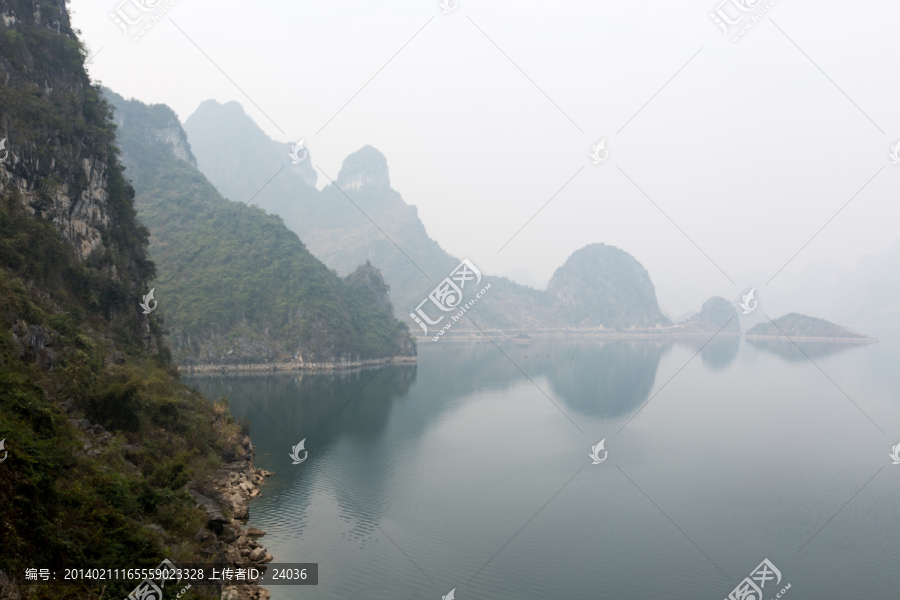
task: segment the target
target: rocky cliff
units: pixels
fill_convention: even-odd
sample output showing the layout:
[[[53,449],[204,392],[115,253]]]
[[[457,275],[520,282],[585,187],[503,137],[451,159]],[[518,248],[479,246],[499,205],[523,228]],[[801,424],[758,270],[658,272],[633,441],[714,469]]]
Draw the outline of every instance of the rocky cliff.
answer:
[[[30,2],[0,2],[2,17],[0,45],[0,119],[6,152],[0,165],[0,185],[3,197],[17,204],[41,222],[50,224],[87,268],[84,274],[97,306],[106,317],[115,319],[133,333],[138,333],[145,348],[155,348],[158,341],[151,331],[151,322],[138,308],[137,303],[122,303],[124,299],[147,293],[146,283],[155,273],[144,247],[148,232],[134,219],[133,192],[125,182],[117,158],[113,129],[108,125],[109,108],[82,68],[83,50],[70,25],[63,2],[45,2],[38,8]]]
[[[43,15],[30,4],[2,2],[1,6],[4,37],[0,74],[4,81],[0,94],[5,152],[0,170],[0,183],[5,188],[18,190],[20,200],[30,213],[54,225],[62,238],[74,248],[82,259],[101,251],[103,232],[111,225],[117,226],[121,224],[111,207],[121,199],[112,197],[109,183],[112,148],[103,125],[104,116],[96,94],[85,74],[68,70],[58,62],[61,55],[69,61],[76,61],[81,48],[71,31],[65,11],[56,6],[44,5]],[[64,110],[65,126],[50,116]]]
[[[555,297],[561,305],[560,320],[574,327],[594,327],[617,328],[667,326],[671,324],[659,309],[654,288],[646,269],[632,256],[620,249],[603,244],[591,244],[574,252],[554,274],[548,285],[547,293]]]
[[[156,271],[147,253],[149,231],[136,220],[133,190],[122,175],[111,109],[84,71],[85,50],[72,29],[64,0],[0,0],[0,257],[0,438],[5,444],[0,471],[0,541],[0,598],[125,598],[140,581],[107,581],[102,587],[89,580],[66,586],[29,587],[23,576],[26,568],[46,568],[60,573],[65,566],[156,567],[164,557],[178,563],[234,557],[219,547],[203,512],[189,493],[189,485],[227,462],[255,475],[246,427],[234,421],[225,402],[214,403],[184,386],[173,368],[156,313],[145,315],[138,305]],[[231,531],[238,530],[242,513],[232,504],[221,509]],[[268,594],[253,585],[237,591],[241,598],[264,598]],[[162,143],[178,145],[177,137],[163,133]]]

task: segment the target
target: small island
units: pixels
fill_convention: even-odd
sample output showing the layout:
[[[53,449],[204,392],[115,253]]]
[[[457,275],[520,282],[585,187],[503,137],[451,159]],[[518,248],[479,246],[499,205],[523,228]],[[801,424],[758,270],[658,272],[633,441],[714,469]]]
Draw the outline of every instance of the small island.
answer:
[[[783,340],[808,341],[855,343],[874,343],[878,340],[848,330],[840,326],[820,318],[812,317],[795,313],[789,313],[775,320],[760,323],[746,331],[745,338],[749,339],[772,340]]]
[[[512,341],[516,344],[522,345],[526,345],[530,344],[532,340],[531,336],[524,333],[520,333],[513,337]]]

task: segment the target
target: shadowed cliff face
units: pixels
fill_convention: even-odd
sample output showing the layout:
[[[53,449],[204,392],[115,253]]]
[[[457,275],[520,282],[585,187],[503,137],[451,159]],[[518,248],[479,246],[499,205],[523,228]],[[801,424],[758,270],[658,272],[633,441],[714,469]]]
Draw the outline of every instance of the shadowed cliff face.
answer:
[[[0,165],[0,185],[16,189],[23,204],[30,213],[55,227],[64,241],[71,245],[82,259],[103,251],[105,232],[138,233],[130,212],[130,195],[118,170],[112,133],[107,126],[108,109],[81,66],[83,50],[73,31],[63,2],[46,2],[40,7],[31,2],[6,1],[0,5],[3,15],[3,55],[0,59],[0,121],[7,155]]]
[[[83,260],[93,252],[100,252],[102,247],[102,235],[109,225],[108,165],[102,157],[76,151],[81,159],[69,165],[69,170],[63,162],[56,167],[51,160],[45,160],[41,166],[41,151],[37,151],[37,147],[28,148],[30,142],[25,142],[16,154],[11,154],[9,168],[0,170],[0,185],[11,185],[20,192],[24,204],[31,214],[54,225],[60,233],[60,237],[71,245]],[[56,146],[55,153],[66,154],[73,149]],[[49,184],[35,186],[35,178],[45,179]]]
[[[93,294],[92,310],[100,309],[105,318],[119,317],[126,328],[140,337],[143,347],[152,347],[151,322],[138,308],[137,300],[148,291],[146,283],[154,274],[154,267],[146,255],[147,231],[136,220],[132,202],[134,192],[124,179],[117,155],[110,109],[83,69],[84,49],[74,33],[63,1],[41,2],[7,1],[0,3],[3,20],[0,24],[0,138],[5,138],[4,159],[0,166],[0,198],[19,205],[40,222],[51,225],[78,259],[78,267],[91,282],[82,284]],[[48,258],[49,248],[30,248],[29,259],[47,261],[28,277],[40,286],[48,272],[66,268],[67,257]]]

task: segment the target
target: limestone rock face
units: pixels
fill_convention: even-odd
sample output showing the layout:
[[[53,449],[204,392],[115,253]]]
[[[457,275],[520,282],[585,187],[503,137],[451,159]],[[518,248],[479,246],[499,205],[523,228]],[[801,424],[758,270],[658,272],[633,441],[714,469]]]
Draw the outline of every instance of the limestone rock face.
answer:
[[[665,326],[670,324],[659,308],[654,287],[646,270],[635,258],[623,250],[604,244],[590,244],[574,252],[564,264],[555,272],[548,285],[547,292],[557,298],[562,305],[564,313],[558,315],[562,320],[575,327],[594,327],[617,328]]]
[[[92,251],[99,250],[102,245],[102,232],[109,224],[107,165],[101,158],[91,155],[66,157],[71,159],[67,168],[62,161],[42,159],[48,152],[48,148],[39,147],[31,141],[16,145],[8,139],[7,146],[10,150],[7,160],[0,164],[0,186],[12,186],[20,193],[23,204],[31,214],[51,223],[58,229],[61,239],[71,244],[82,259],[87,259]],[[73,153],[73,149],[55,145],[49,151],[65,156]]]
[[[146,283],[153,275],[153,265],[146,254],[146,230],[136,221],[133,206],[133,191],[123,175],[108,105],[83,68],[76,32],[72,28],[65,1],[43,0],[39,3],[22,0],[4,0],[0,6],[0,35],[19,41],[6,47],[0,66],[2,97],[0,104],[0,201],[23,207],[34,219],[53,226],[60,240],[72,249],[72,255],[53,259],[55,266],[74,257],[80,260],[105,312],[105,318],[117,318],[132,331],[139,327],[137,302],[117,302],[121,299],[147,293]],[[39,332],[33,332],[23,342],[47,369],[53,367],[55,360]],[[35,273],[33,284],[57,288]],[[156,337],[145,331],[145,347]]]
[[[4,147],[0,154],[0,189],[14,188],[28,211],[55,226],[61,238],[73,246],[83,260],[103,246],[102,233],[117,220],[115,208],[110,205],[109,171],[111,162],[115,162],[111,140],[95,127],[103,115],[96,103],[96,94],[86,74],[59,60],[52,61],[43,53],[25,45],[18,48],[18,57],[28,68],[20,69],[16,61],[0,60],[0,78],[5,90],[0,139],[4,139]],[[63,6],[45,5],[42,12],[35,3],[8,0],[2,7],[4,33],[15,33],[18,29],[32,27],[63,38],[74,38],[68,13]],[[62,112],[63,122],[50,118],[57,111]]]
[[[379,189],[388,189],[390,185],[387,160],[383,154],[372,146],[367,145],[346,157],[336,182],[338,187],[346,191],[351,190],[358,190],[364,187],[369,187]]]

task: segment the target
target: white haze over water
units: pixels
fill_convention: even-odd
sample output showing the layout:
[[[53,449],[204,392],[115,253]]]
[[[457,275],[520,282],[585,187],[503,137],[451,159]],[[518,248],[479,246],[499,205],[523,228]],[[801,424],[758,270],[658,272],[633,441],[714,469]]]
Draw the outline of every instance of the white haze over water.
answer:
[[[900,139],[900,54],[896,45],[900,6],[894,3],[781,0],[736,44],[709,19],[716,0],[557,2],[460,0],[458,9],[443,16],[436,1],[292,1],[251,2],[182,0],[138,42],[131,42],[109,17],[118,0],[72,0],[73,22],[97,56],[89,66],[90,75],[119,93],[149,103],[166,103],[185,120],[203,100],[237,101],[273,139],[292,143],[303,137],[313,163],[334,179],[345,156],[369,143],[387,155],[392,186],[416,208],[430,235],[452,254],[469,259],[490,275],[526,269],[541,283],[574,251],[594,241],[615,245],[634,255],[651,273],[663,308],[674,314],[696,309],[712,294],[732,299],[747,286],[761,287],[883,166],[881,173],[765,288],[771,298],[791,286],[811,261],[830,260],[851,269],[863,255],[884,251],[898,239],[900,165],[892,165],[887,153]],[[605,164],[593,165],[587,153],[604,137],[610,154]],[[497,252],[580,168],[584,168],[501,253]],[[782,297],[771,316],[803,308]],[[371,77],[371,81],[320,133],[316,133]],[[372,76],[428,21],[427,25],[379,74]],[[684,234],[690,237],[733,281],[728,280]],[[660,207],[655,208],[625,173]],[[484,34],[521,68],[526,78]]]

